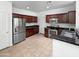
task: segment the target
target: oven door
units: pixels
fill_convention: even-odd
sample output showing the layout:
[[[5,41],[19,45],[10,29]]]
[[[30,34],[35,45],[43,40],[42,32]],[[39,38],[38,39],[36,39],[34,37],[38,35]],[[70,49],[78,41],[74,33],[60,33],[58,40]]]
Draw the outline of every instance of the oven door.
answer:
[[[52,38],[54,38],[57,34],[58,36],[58,33],[56,29],[49,29],[49,37]]]

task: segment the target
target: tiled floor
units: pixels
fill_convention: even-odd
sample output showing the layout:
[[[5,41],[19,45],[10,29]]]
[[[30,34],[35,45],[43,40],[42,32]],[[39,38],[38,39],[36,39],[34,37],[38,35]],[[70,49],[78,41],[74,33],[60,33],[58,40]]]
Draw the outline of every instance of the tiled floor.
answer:
[[[25,41],[24,39],[24,41],[9,48],[7,48],[3,50],[0,51],[0,56],[14,57],[47,57],[52,56],[52,43],[51,39],[47,38],[46,38],[41,34],[38,34],[34,35],[28,38],[27,37]]]

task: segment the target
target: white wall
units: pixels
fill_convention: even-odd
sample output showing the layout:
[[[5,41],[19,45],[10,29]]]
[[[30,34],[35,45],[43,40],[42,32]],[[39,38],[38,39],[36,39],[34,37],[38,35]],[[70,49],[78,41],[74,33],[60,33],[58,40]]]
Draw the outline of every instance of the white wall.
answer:
[[[34,12],[26,10],[13,7],[12,12],[15,13],[27,15],[36,16],[38,15]],[[39,24],[37,23],[26,23],[26,26],[37,25]]]
[[[12,6],[11,2],[1,2],[0,0],[0,50],[7,47],[12,46]]]
[[[76,28],[78,28],[79,30],[79,16],[78,18],[79,14],[79,1],[77,1],[76,4],[76,12],[77,10],[76,15]]]
[[[51,14],[52,14],[65,13],[69,12],[67,11],[72,11],[76,9],[74,4],[70,5],[66,7],[55,9],[50,10],[38,13],[38,20],[40,27],[40,33],[44,33],[44,27],[46,27],[47,25],[51,25],[44,22],[46,22],[45,17],[46,19],[46,15]]]

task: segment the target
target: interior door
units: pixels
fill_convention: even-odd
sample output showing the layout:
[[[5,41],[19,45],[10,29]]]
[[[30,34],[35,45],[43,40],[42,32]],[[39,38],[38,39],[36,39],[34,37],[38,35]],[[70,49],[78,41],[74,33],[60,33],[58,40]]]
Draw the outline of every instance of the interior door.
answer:
[[[11,24],[11,19],[7,18],[9,17],[7,14],[7,12],[3,11],[0,13],[0,49],[3,49],[12,45],[12,41],[11,43],[12,39],[11,41],[12,37],[11,39],[12,35],[11,32],[12,34],[11,27],[12,29]]]

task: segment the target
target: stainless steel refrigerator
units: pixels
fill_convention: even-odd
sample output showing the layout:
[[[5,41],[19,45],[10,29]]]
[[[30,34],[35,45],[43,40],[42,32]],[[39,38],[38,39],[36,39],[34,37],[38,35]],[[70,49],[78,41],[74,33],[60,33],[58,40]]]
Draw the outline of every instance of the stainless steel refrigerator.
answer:
[[[20,42],[24,40],[25,40],[25,22],[23,18],[13,18],[13,25],[12,23],[13,27],[13,30],[12,28],[13,34],[13,44],[19,43]]]

